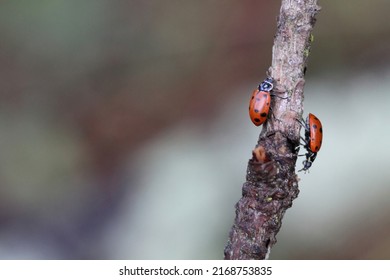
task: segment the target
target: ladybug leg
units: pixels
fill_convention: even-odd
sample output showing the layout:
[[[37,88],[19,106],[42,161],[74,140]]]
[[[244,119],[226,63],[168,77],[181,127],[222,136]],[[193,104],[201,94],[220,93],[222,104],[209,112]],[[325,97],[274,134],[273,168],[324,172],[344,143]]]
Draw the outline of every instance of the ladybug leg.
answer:
[[[296,121],[302,126],[306,129],[307,125],[303,119],[299,119],[295,118]]]
[[[271,93],[271,97],[272,96],[282,99],[288,99],[291,97],[286,96],[288,97],[282,97],[277,95],[273,93]],[[280,92],[283,93],[285,92]]]
[[[283,87],[277,86],[276,85],[274,91],[279,92],[277,93],[282,93],[287,92],[287,89]]]
[[[287,92],[285,88],[273,87],[273,90],[271,94],[270,92],[271,96],[274,96],[281,99],[290,99],[290,97],[289,96],[285,97],[278,96],[280,95],[278,94],[283,94]]]
[[[313,162],[314,162],[315,158],[316,160],[317,153],[312,153],[310,156],[310,161]]]
[[[306,156],[306,159],[309,160],[310,158],[308,155],[308,153],[304,154],[297,155],[299,156]]]
[[[301,145],[305,148],[307,149],[308,145],[308,142],[301,136],[300,135],[300,140],[304,141],[299,143],[301,144],[299,145]],[[297,156],[306,156],[307,160],[308,158],[308,153],[299,155]],[[299,149],[298,150],[299,152]]]
[[[302,142],[304,143],[300,142],[300,146],[301,145],[305,147],[309,146],[308,145],[308,141],[307,143],[306,139],[301,136],[300,135],[300,140],[304,141]]]

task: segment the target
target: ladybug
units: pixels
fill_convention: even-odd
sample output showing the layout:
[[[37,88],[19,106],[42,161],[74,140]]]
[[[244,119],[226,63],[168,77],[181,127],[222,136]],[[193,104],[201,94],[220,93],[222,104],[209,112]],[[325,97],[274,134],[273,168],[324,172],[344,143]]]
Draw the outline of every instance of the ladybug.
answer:
[[[304,127],[305,131],[305,137],[304,139],[301,137],[304,142],[304,147],[307,151],[306,155],[305,153],[306,158],[303,162],[303,167],[300,171],[306,171],[310,168],[316,157],[318,152],[320,149],[322,144],[323,132],[321,121],[313,114],[309,113],[305,122],[299,120],[300,124]]]
[[[271,101],[271,96],[270,92],[273,88],[273,78],[266,78],[258,87],[258,88],[253,91],[252,96],[250,100],[249,107],[249,114],[252,121],[254,125],[259,126],[265,122],[267,118],[270,109]]]

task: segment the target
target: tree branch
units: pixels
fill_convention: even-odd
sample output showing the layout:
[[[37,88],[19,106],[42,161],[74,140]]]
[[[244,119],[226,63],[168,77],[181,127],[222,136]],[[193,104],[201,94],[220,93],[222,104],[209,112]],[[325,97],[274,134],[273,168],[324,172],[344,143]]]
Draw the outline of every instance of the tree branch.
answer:
[[[282,0],[280,12],[277,24],[277,30],[274,40],[272,63],[268,73],[275,81],[275,91],[277,95],[290,98],[284,99],[273,97],[271,105],[272,111],[267,121],[263,126],[257,145],[253,153],[253,157],[248,163],[246,181],[243,185],[241,198],[236,205],[236,216],[224,254],[226,259],[263,259],[267,258],[271,248],[276,242],[276,236],[281,226],[282,219],[286,210],[292,206],[292,201],[299,195],[298,178],[295,171],[300,135],[300,126],[296,119],[302,118],[303,104],[304,74],[312,40],[311,32],[315,23],[315,17],[320,8],[317,4],[317,0]]]

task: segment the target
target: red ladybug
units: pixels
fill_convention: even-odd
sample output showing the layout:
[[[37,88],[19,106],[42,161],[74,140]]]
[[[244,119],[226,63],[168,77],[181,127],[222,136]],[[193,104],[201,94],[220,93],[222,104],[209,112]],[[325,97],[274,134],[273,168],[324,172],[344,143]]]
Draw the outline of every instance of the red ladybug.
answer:
[[[300,121],[301,125],[305,128],[305,139],[301,138],[304,142],[304,146],[307,151],[306,155],[305,153],[306,158],[303,162],[303,167],[300,171],[306,171],[310,168],[316,157],[318,152],[320,149],[322,144],[323,132],[321,121],[313,114],[309,113],[307,117],[306,122]]]
[[[266,78],[258,87],[258,88],[253,91],[249,106],[249,114],[252,121],[254,125],[258,126],[262,124],[266,121],[270,109],[271,101],[271,96],[270,92],[273,88],[273,78]]]

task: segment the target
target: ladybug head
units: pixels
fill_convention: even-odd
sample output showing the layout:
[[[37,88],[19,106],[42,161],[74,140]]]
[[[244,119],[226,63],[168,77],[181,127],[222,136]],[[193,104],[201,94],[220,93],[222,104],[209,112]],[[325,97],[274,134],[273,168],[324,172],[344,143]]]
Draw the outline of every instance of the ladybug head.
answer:
[[[270,84],[273,84],[274,82],[273,78],[272,77],[268,77],[263,81]]]
[[[308,171],[312,164],[312,162],[307,160],[304,160],[303,163],[303,168],[297,172],[304,171]]]
[[[273,88],[273,79],[269,77],[267,78],[260,84],[258,88],[260,90],[258,91],[263,91],[270,92]]]

